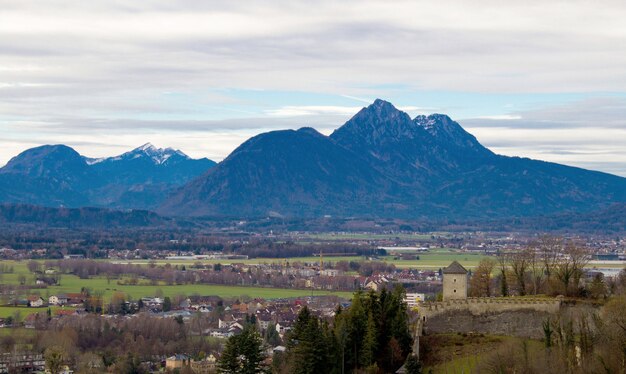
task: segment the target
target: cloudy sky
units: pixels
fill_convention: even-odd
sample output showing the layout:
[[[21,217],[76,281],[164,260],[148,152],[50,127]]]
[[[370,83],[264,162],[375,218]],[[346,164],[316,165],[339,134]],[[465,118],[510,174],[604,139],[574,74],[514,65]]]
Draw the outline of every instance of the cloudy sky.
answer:
[[[0,0],[0,165],[24,149],[42,144],[65,143],[91,158],[118,154],[147,142],[179,148],[191,156],[221,160],[248,137],[269,130],[310,126],[328,134],[375,98],[384,98],[410,114],[447,113],[497,153],[536,158],[626,175],[626,4],[622,1],[423,1],[178,1],[117,1],[113,0],[61,1]]]

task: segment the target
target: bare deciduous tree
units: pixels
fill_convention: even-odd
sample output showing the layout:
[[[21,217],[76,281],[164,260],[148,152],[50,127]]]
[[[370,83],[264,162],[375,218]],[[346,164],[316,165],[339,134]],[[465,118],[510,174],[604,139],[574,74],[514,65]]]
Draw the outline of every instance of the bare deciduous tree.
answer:
[[[538,250],[543,266],[545,277],[549,280],[553,275],[559,259],[560,253],[562,252],[563,244],[562,238],[549,235],[544,235],[539,238],[536,244],[538,246]]]
[[[578,291],[580,280],[583,274],[583,270],[591,258],[589,250],[587,248],[577,245],[573,241],[569,241],[565,245],[562,256],[559,257],[556,268],[556,277],[560,282],[565,293],[569,295],[575,295]]]
[[[509,260],[512,272],[515,278],[517,289],[520,296],[526,295],[526,278],[527,272],[529,265],[529,260],[528,249],[516,252],[509,254]]]
[[[470,295],[476,297],[487,297],[491,296],[491,275],[493,271],[495,264],[494,260],[488,259],[482,259],[475,270],[470,281]]]

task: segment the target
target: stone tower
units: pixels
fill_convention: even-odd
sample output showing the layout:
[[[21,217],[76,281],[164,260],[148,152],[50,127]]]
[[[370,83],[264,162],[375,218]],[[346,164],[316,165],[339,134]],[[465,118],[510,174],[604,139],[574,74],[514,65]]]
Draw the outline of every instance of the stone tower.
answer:
[[[443,300],[460,299],[467,299],[467,294],[468,272],[458,261],[453,261],[450,265],[442,270],[443,274]]]

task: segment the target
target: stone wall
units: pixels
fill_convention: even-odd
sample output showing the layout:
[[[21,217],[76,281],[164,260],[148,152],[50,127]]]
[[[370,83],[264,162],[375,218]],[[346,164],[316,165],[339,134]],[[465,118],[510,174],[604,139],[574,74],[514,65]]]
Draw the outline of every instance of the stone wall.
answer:
[[[500,335],[524,337],[538,339],[543,337],[542,323],[553,314],[551,313],[527,309],[525,310],[515,310],[497,313],[490,313],[475,315],[467,310],[451,310],[433,317],[424,323],[423,330],[424,334],[449,333],[482,333],[492,335]]]
[[[549,313],[556,313],[560,310],[561,301],[558,299],[534,298],[508,298],[495,297],[491,298],[471,298],[455,300],[448,300],[440,302],[423,302],[419,304],[418,308],[420,316],[425,321],[434,316],[449,311],[467,311],[474,315],[479,315],[487,313],[494,313],[521,310],[531,310]]]
[[[423,302],[419,304],[418,310],[421,327],[425,333],[467,333],[472,332],[489,334],[508,335],[537,338],[543,337],[542,324],[550,315],[558,313],[561,307],[560,299],[530,298],[468,298],[460,300],[449,300],[441,302]]]

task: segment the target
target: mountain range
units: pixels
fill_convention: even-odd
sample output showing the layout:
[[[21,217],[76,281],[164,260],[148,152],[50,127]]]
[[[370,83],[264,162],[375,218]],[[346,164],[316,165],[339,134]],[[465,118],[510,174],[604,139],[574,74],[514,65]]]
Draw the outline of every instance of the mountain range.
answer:
[[[182,185],[213,167],[216,163],[207,159],[192,159],[179,150],[157,148],[148,143],[131,151],[115,157],[95,159],[82,156],[73,149],[64,145],[46,145],[27,150],[10,160],[0,171],[0,202],[30,204],[55,207],[59,206],[76,207],[90,206],[114,208],[153,209],[163,200],[172,189]]]
[[[479,218],[527,216],[567,211],[585,211],[603,207],[612,202],[626,202],[626,179],[614,175],[530,159],[497,155],[486,148],[448,116],[440,114],[411,118],[388,102],[378,100],[363,109],[329,136],[325,136],[310,128],[269,132],[253,137],[241,145],[217,166],[178,190],[159,207],[158,212],[173,215],[240,215],[261,216],[271,214],[287,216],[318,216],[322,215],[372,217],[475,217]]]
[[[436,114],[412,118],[386,101],[376,100],[327,137],[311,128],[275,131],[260,134],[244,142],[218,165],[207,159],[192,160],[181,152],[146,145],[119,156],[102,159],[89,159],[62,145],[33,148],[13,158],[0,172],[0,202],[77,207],[86,206],[151,209],[163,215],[180,216],[217,216],[258,217],[269,216],[314,217],[329,215],[344,217],[366,217],[443,218],[447,217],[486,218],[529,216],[568,212],[583,212],[604,208],[614,203],[626,203],[626,178],[542,161],[497,155],[480,144],[477,139],[446,115]]]

